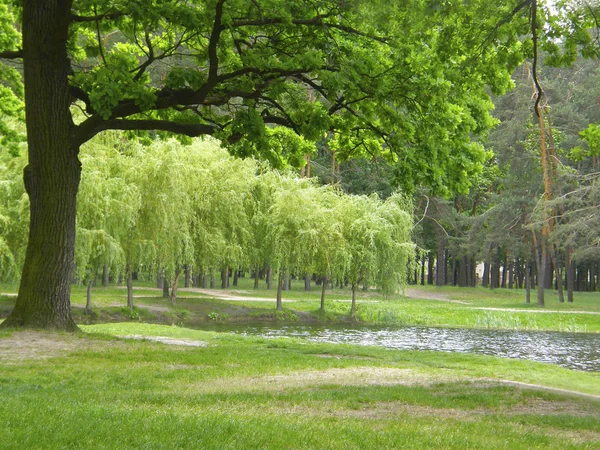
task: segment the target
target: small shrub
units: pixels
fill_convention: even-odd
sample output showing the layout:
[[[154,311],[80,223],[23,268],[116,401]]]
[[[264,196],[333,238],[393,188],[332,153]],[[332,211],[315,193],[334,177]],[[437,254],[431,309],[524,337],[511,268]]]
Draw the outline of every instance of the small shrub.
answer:
[[[229,317],[230,316],[226,313],[215,311],[211,311],[207,316],[208,319],[215,322],[222,322],[226,321]]]

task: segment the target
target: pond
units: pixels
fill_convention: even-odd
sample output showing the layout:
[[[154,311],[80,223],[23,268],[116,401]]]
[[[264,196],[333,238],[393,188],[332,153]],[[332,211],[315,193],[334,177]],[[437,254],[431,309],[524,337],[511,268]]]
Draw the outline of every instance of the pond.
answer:
[[[269,325],[216,325],[210,328],[215,331],[228,332],[252,336],[301,338],[316,342],[339,343],[383,347],[389,349],[428,350],[481,354],[551,363],[572,369],[600,372],[600,334],[535,331],[516,331],[423,327],[351,327],[345,326]]]

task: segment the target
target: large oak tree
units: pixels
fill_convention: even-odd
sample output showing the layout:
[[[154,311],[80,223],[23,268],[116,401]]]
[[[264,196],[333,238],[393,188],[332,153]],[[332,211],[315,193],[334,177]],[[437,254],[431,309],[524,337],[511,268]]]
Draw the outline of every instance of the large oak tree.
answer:
[[[498,92],[510,87],[510,72],[523,58],[524,47],[517,38],[518,28],[528,24],[525,12],[517,21],[513,16],[524,11],[531,1],[486,2],[406,1],[394,2],[351,0],[173,0],[169,1],[123,0],[27,0],[0,3],[0,41],[1,107],[4,113],[20,114],[14,98],[22,94],[19,76],[22,67],[29,162],[23,174],[32,209],[29,239],[16,307],[2,326],[44,327],[71,330],[76,328],[70,316],[70,286],[75,238],[76,199],[81,170],[78,154],[81,145],[103,130],[153,131],[192,136],[213,135],[229,146],[231,152],[239,156],[258,155],[276,165],[301,160],[300,146],[273,151],[274,127],[286,127],[308,140],[330,139],[330,145],[343,159],[358,155],[383,155],[395,164],[398,180],[407,187],[426,182],[439,192],[467,190],[470,176],[479,170],[486,156],[481,145],[472,139],[492,126],[487,86]],[[3,122],[0,133],[9,138],[10,130]]]

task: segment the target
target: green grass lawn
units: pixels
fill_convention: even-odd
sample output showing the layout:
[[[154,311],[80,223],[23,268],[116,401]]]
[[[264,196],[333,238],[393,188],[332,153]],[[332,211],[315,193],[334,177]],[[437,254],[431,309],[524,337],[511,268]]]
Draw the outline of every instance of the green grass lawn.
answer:
[[[553,449],[600,448],[600,374],[567,370],[553,365],[472,355],[409,351],[397,351],[342,345],[314,344],[292,339],[265,339],[191,330],[174,326],[128,323],[81,326],[85,332],[74,335],[0,331],[0,425],[3,449],[157,449],[161,448],[254,449],[430,448],[439,449]],[[170,337],[204,345],[195,347],[121,338],[130,335]]]

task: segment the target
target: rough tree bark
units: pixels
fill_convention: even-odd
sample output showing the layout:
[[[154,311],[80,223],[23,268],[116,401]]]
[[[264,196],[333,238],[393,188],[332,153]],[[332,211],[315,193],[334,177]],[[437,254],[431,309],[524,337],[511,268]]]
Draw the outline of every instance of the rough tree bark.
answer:
[[[18,295],[14,310],[1,326],[8,327],[47,328],[73,331],[77,329],[70,312],[70,283],[74,257],[76,205],[76,196],[80,180],[81,166],[78,157],[79,148],[73,142],[74,126],[69,109],[71,100],[69,92],[68,79],[70,68],[66,50],[71,12],[71,0],[51,0],[45,1],[23,0],[23,62],[29,163],[24,172],[25,187],[30,199],[30,225],[29,238]]]

